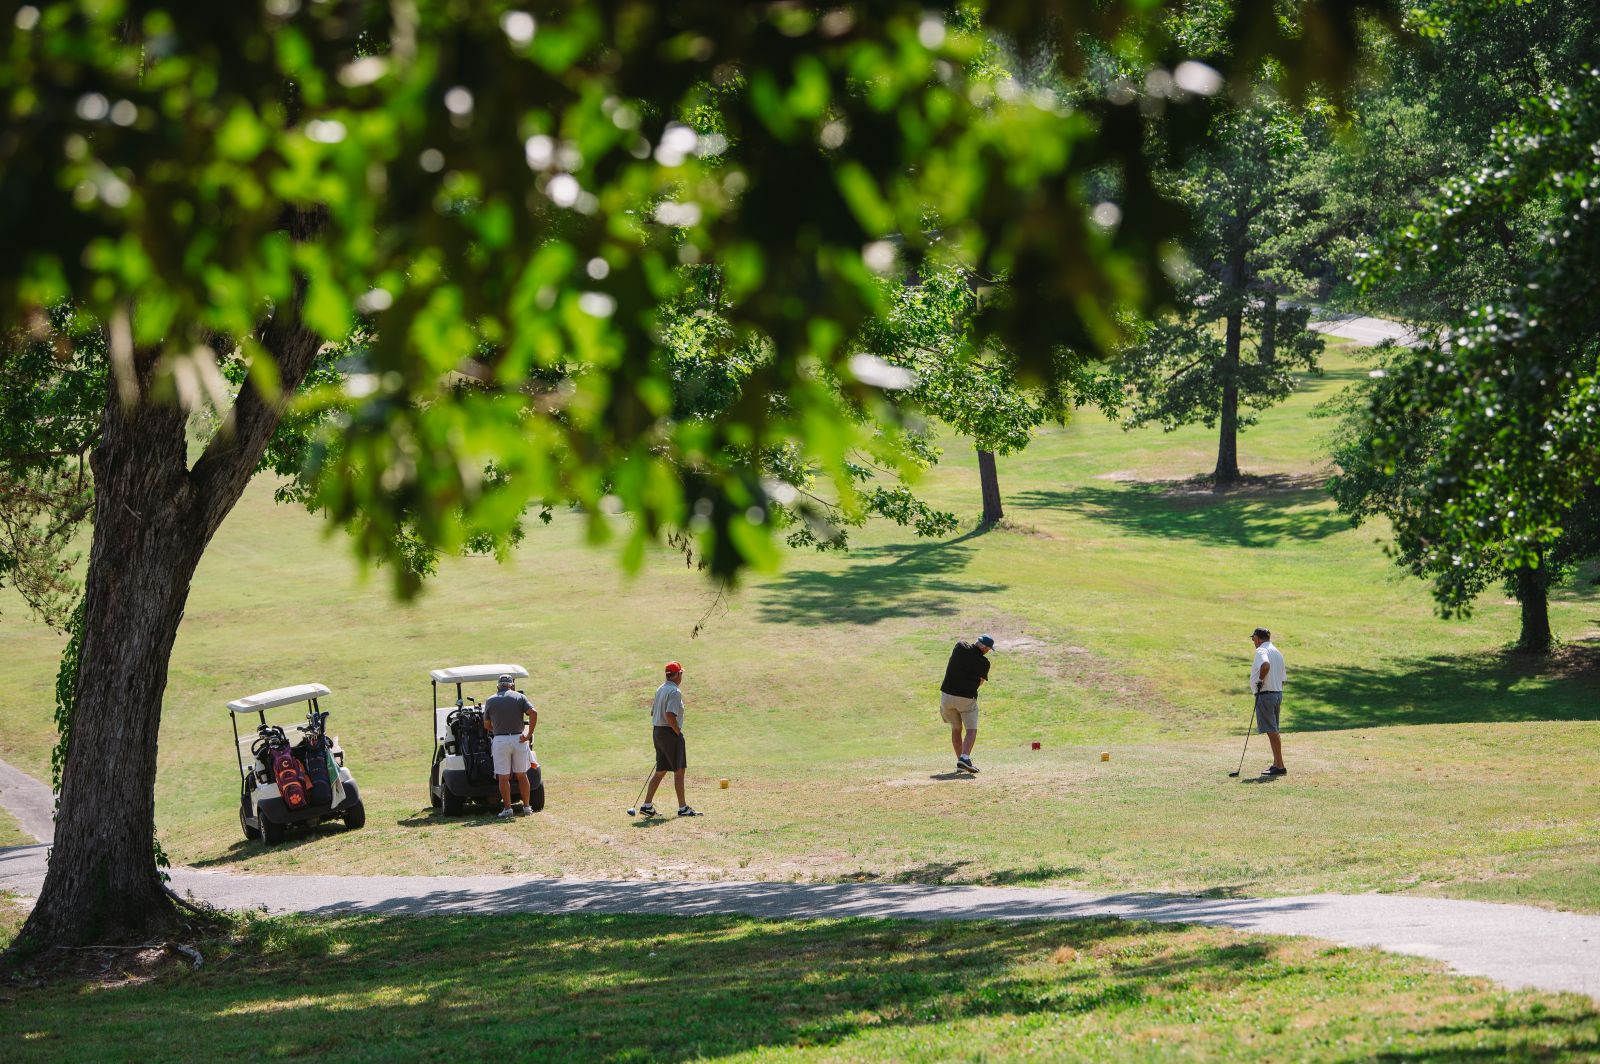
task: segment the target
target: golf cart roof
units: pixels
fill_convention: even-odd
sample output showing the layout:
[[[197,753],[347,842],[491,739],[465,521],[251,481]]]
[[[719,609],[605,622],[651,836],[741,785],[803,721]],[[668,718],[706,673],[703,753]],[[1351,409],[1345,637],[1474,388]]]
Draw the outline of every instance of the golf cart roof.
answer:
[[[227,707],[235,714],[257,712],[272,708],[330,695],[330,689],[321,684],[313,683],[291,686],[267,691],[244,697],[227,703]]]
[[[438,683],[461,683],[491,681],[497,680],[500,675],[507,674],[517,678],[524,678],[528,676],[527,670],[518,664],[496,664],[468,665],[432,670],[430,674],[432,680]]]

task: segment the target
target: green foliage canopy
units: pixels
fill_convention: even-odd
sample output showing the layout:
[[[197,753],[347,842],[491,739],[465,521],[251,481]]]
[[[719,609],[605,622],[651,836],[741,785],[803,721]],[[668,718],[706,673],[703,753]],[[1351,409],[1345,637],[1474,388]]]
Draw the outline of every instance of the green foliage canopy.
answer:
[[[880,401],[847,367],[851,336],[884,304],[879,274],[926,254],[929,218],[969,264],[1007,280],[1012,297],[987,308],[981,327],[1015,350],[1025,372],[1045,376],[1054,345],[1101,350],[1117,335],[1113,306],[1149,306],[1163,288],[1153,264],[1183,221],[1151,184],[1145,150],[1149,110],[1119,95],[1064,104],[967,76],[986,46],[975,26],[995,26],[1020,41],[1049,40],[1063,63],[1075,62],[1085,33],[1169,66],[1184,58],[1160,35],[1161,3],[994,2],[953,26],[916,3],[727,5],[609,0],[577,6],[480,2],[218,4],[196,0],[89,0],[13,7],[0,27],[0,244],[0,312],[11,318],[73,297],[107,326],[113,382],[134,402],[134,351],[160,353],[169,390],[223,395],[219,365],[234,345],[257,385],[270,392],[275,372],[253,332],[303,282],[305,322],[333,342],[363,319],[374,328],[365,375],[312,391],[307,403],[336,417],[341,445],[317,456],[317,504],[353,529],[366,556],[392,558],[410,533],[432,549],[506,535],[529,504],[576,501],[598,516],[608,495],[639,516],[632,535],[645,538],[709,505],[704,551],[723,573],[771,557],[760,482],[721,458],[799,443],[842,498],[854,490],[848,460],[860,423],[838,415],[839,403]],[[735,322],[773,345],[741,401],[716,420],[675,418],[658,309],[678,294],[683,263],[722,266]],[[1226,55],[1204,56],[1225,73],[1268,52],[1287,58],[1292,77],[1338,72],[1350,60],[1356,16],[1388,3],[1306,2],[1301,31],[1287,36],[1271,3],[1238,4]],[[1115,170],[1128,212],[1112,229],[1090,222],[1089,176]],[[1205,96],[1175,91],[1157,103],[1164,114],[1206,109]],[[554,366],[579,367],[554,387],[544,386]]]

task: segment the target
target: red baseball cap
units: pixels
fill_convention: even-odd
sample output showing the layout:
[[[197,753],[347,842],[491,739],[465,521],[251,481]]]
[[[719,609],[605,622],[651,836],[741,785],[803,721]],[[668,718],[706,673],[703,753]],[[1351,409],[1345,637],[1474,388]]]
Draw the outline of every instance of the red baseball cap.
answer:
[[[677,661],[673,661],[666,664],[665,669],[665,674],[674,674],[683,672],[682,667]]]

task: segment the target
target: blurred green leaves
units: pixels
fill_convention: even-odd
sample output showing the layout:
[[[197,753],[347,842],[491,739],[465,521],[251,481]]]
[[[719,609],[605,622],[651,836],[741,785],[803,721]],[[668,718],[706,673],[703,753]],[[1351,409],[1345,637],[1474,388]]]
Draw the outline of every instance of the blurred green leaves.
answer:
[[[1069,69],[1091,48],[1121,50],[1164,68],[1200,58],[1227,76],[1276,54],[1290,75],[1343,76],[1354,19],[1389,3],[1306,0],[1298,34],[1286,32],[1271,4],[1241,2],[1216,54],[1188,55],[1163,29],[1170,4],[1138,2],[975,3],[945,22],[918,3],[806,4],[432,2],[215,3],[198,0],[85,0],[14,9],[0,29],[0,312],[10,318],[71,297],[103,321],[127,312],[138,344],[176,357],[222,335],[259,364],[253,332],[304,281],[307,322],[337,344],[360,319],[372,331],[363,369],[375,385],[358,396],[322,388],[309,401],[338,435],[338,445],[308,450],[319,506],[356,529],[364,554],[396,558],[410,535],[435,548],[510,535],[528,504],[627,509],[644,535],[702,513],[702,551],[722,574],[774,557],[754,517],[771,512],[749,455],[795,448],[841,499],[853,492],[851,408],[875,392],[845,370],[853,336],[888,307],[880,275],[918,270],[931,255],[1007,281],[1007,297],[986,304],[974,331],[1009,352],[1018,381],[1050,380],[1061,347],[1092,355],[1117,340],[1116,307],[1153,308],[1165,296],[1158,256],[1184,225],[1149,175],[1148,111],[1132,98],[1028,91],[997,75],[988,33],[999,30],[1024,50],[1046,42]],[[665,397],[676,393],[663,309],[682,295],[686,268],[705,263],[724,269],[728,327],[767,346],[732,403],[710,425],[663,415]],[[1092,185],[1115,173],[1125,220],[1111,233],[1089,226]],[[1210,108],[1206,93],[1171,92],[1160,103],[1169,124]],[[282,228],[293,210],[326,214],[314,240],[290,247]]]

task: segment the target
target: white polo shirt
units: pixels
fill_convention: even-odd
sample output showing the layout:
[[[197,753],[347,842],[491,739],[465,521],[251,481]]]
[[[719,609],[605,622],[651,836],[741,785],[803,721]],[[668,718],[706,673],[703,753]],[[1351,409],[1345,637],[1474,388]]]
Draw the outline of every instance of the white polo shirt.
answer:
[[[1267,663],[1268,669],[1267,677],[1260,690],[1272,692],[1282,692],[1284,687],[1285,673],[1285,666],[1282,654],[1269,640],[1256,648],[1250,674],[1249,686],[1251,691],[1255,691],[1263,663]]]

